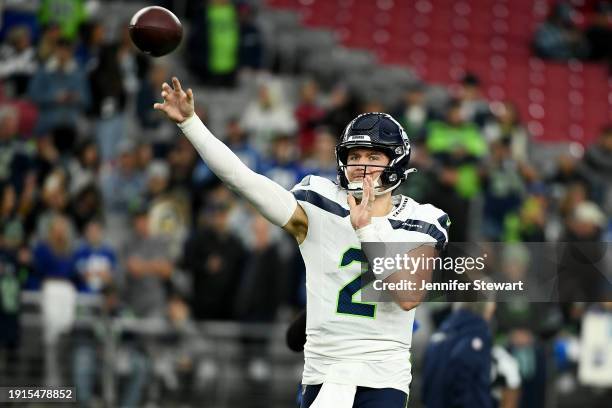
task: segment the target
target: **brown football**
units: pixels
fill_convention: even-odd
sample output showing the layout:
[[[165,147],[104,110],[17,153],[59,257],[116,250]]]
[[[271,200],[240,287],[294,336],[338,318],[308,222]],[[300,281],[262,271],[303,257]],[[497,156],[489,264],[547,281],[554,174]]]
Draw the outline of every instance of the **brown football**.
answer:
[[[152,56],[157,57],[165,55],[173,51],[179,44],[182,38],[183,29],[180,21],[172,12],[162,7],[156,6],[150,6],[142,9],[135,13],[130,22],[129,27],[130,36],[134,44],[143,52]]]

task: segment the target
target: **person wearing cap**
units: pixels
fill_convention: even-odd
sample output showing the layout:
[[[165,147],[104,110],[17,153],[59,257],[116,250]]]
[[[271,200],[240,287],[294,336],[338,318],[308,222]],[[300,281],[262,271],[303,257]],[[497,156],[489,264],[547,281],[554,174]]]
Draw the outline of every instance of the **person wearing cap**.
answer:
[[[601,209],[594,203],[589,201],[584,201],[576,205],[566,223],[566,230],[565,235],[559,244],[558,273],[558,292],[559,300],[565,302],[594,302],[612,298],[612,284],[608,281],[605,258],[607,244],[602,241],[604,230],[609,220]]]

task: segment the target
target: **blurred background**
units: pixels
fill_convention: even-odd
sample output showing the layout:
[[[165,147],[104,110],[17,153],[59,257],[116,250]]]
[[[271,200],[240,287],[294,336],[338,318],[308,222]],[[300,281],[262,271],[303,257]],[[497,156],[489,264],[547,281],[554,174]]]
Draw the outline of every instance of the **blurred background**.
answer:
[[[289,189],[308,173],[336,179],[334,147],[345,125],[360,112],[388,111],[406,128],[412,143],[412,162],[419,170],[398,191],[422,202],[432,203],[451,215],[450,241],[547,242],[609,242],[612,237],[612,3],[593,0],[261,0],[163,1],[3,0],[0,9],[0,385],[75,385],[80,406],[295,407],[304,356],[285,347],[285,329],[305,304],[304,267],[294,242],[219,183],[175,125],[153,110],[162,83],[174,75],[194,90],[199,117],[250,167]],[[504,407],[608,407],[612,398],[612,304],[578,300],[562,304],[500,303],[489,324],[495,340],[491,391]],[[126,26],[135,11],[150,4],[168,7],[182,20],[185,34],[179,50],[156,60],[140,53],[131,44]],[[409,406],[421,408],[424,354],[433,332],[452,310],[447,303],[428,303],[418,308],[413,345],[413,380]],[[527,262],[527,252],[520,245],[503,256],[520,264]]]

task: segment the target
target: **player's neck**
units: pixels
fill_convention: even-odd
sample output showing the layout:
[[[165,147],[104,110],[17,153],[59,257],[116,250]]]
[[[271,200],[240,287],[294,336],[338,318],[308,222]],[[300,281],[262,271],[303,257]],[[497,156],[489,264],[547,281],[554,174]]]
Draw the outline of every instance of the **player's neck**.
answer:
[[[392,211],[393,207],[391,192],[388,192],[382,195],[377,196],[373,203],[372,212],[372,217],[383,217],[387,215]]]

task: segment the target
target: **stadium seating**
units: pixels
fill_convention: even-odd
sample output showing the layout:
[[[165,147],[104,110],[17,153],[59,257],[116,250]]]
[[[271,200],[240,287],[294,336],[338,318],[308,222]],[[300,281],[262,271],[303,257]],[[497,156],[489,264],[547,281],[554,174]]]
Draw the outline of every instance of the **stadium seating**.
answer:
[[[306,27],[331,28],[344,46],[371,49],[382,63],[410,66],[423,79],[430,83],[445,84],[456,83],[466,71],[472,72],[481,78],[485,95],[491,100],[509,99],[517,104],[523,121],[527,124],[536,141],[575,141],[586,145],[597,136],[602,126],[612,120],[612,79],[608,78],[606,66],[574,61],[567,63],[547,62],[532,56],[530,44],[534,32],[549,12],[553,0],[473,0],[469,1],[441,0],[420,0],[405,2],[394,0],[361,1],[356,0],[267,0],[267,6],[297,11]],[[582,27],[587,24],[593,1],[582,1],[577,4],[578,13],[577,20]]]

